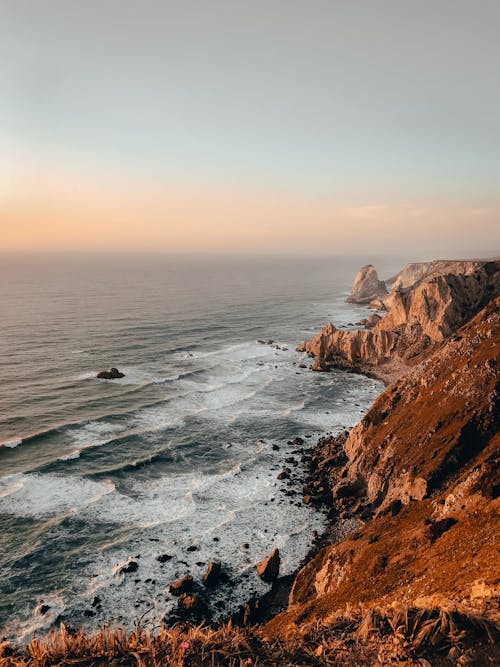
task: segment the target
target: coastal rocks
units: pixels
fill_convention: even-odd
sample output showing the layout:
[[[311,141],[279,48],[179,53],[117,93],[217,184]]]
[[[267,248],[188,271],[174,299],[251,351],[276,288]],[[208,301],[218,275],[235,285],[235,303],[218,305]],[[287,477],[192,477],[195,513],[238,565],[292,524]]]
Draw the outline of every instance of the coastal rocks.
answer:
[[[387,289],[384,282],[379,280],[377,272],[374,266],[370,264],[361,268],[356,276],[350,295],[346,302],[364,304],[369,304],[373,299],[388,295]]]
[[[455,336],[451,337],[428,358],[414,368],[381,394],[359,424],[352,429],[344,444],[345,466],[330,481],[336,498],[350,498],[354,491],[380,513],[397,500],[406,506],[412,501],[422,501],[446,480],[452,478],[461,464],[480,450],[497,429],[498,413],[498,399],[496,391],[500,329],[500,297],[493,301]],[[491,373],[492,364],[497,369],[497,373]],[[407,410],[411,404],[411,415]]]
[[[179,596],[185,593],[190,593],[193,587],[194,581],[192,575],[187,575],[172,583],[169,587],[170,593],[175,596]]]
[[[134,572],[138,569],[139,566],[136,560],[129,559],[123,563],[120,563],[115,566],[112,571],[113,575],[117,576]]]
[[[369,309],[381,311],[385,311],[386,309],[383,299],[377,298],[371,301],[368,306]]]
[[[299,347],[314,358],[312,369],[318,371],[327,371],[333,367],[373,373],[386,380],[393,380],[411,363],[429,352],[430,348],[441,343],[480,310],[487,303],[500,292],[500,262],[475,262],[476,271],[457,274],[432,274],[418,282],[406,291],[395,291],[384,301],[388,312],[383,318],[371,320],[372,328],[367,331],[349,331],[337,329],[332,323],[327,324],[316,337]]]
[[[117,368],[113,367],[108,370],[104,370],[97,373],[96,377],[100,379],[105,379],[109,380],[118,379],[125,377],[125,373],[120,372]]]
[[[349,498],[359,498],[365,495],[367,486],[364,478],[361,476],[353,480],[340,483],[333,489],[333,494],[336,499]]]
[[[217,584],[220,578],[221,574],[221,563],[217,561],[211,561],[208,565],[206,570],[203,576],[203,581],[204,585],[208,587],[213,586]]]
[[[257,573],[262,580],[268,582],[273,582],[279,577],[280,559],[279,551],[276,547],[271,554],[256,564],[256,569]]]
[[[192,614],[199,611],[201,607],[201,601],[199,596],[196,594],[181,593],[178,599],[178,605],[179,609],[190,614]]]
[[[165,554],[160,554],[160,555],[156,557],[156,560],[161,563],[164,563],[169,561],[172,560],[173,557],[171,555]]]
[[[372,328],[378,324],[378,323],[382,318],[378,315],[374,313],[365,321],[365,327],[368,328]]]

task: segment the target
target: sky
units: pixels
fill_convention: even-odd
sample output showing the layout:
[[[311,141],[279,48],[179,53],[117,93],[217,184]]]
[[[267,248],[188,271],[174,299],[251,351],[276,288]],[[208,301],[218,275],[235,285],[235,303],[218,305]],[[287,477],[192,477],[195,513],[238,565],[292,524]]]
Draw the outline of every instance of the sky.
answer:
[[[496,0],[177,0],[0,0],[0,250],[125,250],[184,252],[398,253],[412,251],[427,258],[500,254],[500,2]]]

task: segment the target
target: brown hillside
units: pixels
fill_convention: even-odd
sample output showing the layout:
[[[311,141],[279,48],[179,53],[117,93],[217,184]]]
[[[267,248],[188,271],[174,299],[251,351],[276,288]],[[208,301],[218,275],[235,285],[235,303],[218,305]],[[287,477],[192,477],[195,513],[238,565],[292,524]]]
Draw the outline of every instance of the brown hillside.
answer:
[[[265,629],[270,633],[304,632],[311,625],[351,606],[387,607],[398,606],[436,608],[483,615],[494,622],[499,620],[498,604],[500,587],[498,470],[499,436],[498,367],[500,355],[500,299],[496,299],[429,357],[382,394],[360,424],[352,430],[345,444],[347,464],[327,470],[333,495],[355,508],[366,521],[357,532],[338,544],[326,547],[298,573],[291,593],[288,611],[272,620]]]

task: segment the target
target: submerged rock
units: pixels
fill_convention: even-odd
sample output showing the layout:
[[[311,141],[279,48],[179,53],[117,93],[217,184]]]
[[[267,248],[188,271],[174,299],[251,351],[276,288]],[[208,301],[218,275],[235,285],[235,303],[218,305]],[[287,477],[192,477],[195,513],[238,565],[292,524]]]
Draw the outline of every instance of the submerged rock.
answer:
[[[113,367],[108,370],[105,370],[98,372],[96,377],[100,379],[106,379],[110,380],[113,379],[117,379],[125,377],[125,373],[120,372],[117,368]]]
[[[165,554],[160,554],[160,555],[156,557],[156,560],[161,563],[163,563],[169,561],[173,558],[171,555]]]

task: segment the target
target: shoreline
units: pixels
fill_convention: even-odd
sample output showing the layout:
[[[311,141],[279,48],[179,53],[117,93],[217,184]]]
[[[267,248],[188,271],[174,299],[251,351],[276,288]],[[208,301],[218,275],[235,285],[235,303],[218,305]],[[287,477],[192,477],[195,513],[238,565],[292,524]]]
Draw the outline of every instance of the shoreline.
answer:
[[[271,589],[243,604],[239,612],[230,615],[214,623],[216,627],[230,621],[238,625],[249,626],[256,626],[264,624],[288,608],[289,597],[297,575],[307,564],[311,562],[324,547],[331,546],[338,543],[359,529],[362,519],[355,510],[351,510],[335,502],[331,494],[324,494],[308,504],[317,512],[323,513],[326,517],[326,521],[323,531],[314,536],[312,544],[294,571],[288,575],[280,576],[272,585]],[[326,447],[342,447],[351,429],[342,429],[336,435],[328,434],[319,437],[315,444],[305,450],[311,459],[310,464],[305,466],[302,482],[305,490],[310,484],[321,483],[326,483],[326,479],[318,469],[318,464],[324,457],[322,449]],[[303,498],[308,495],[303,493]]]

